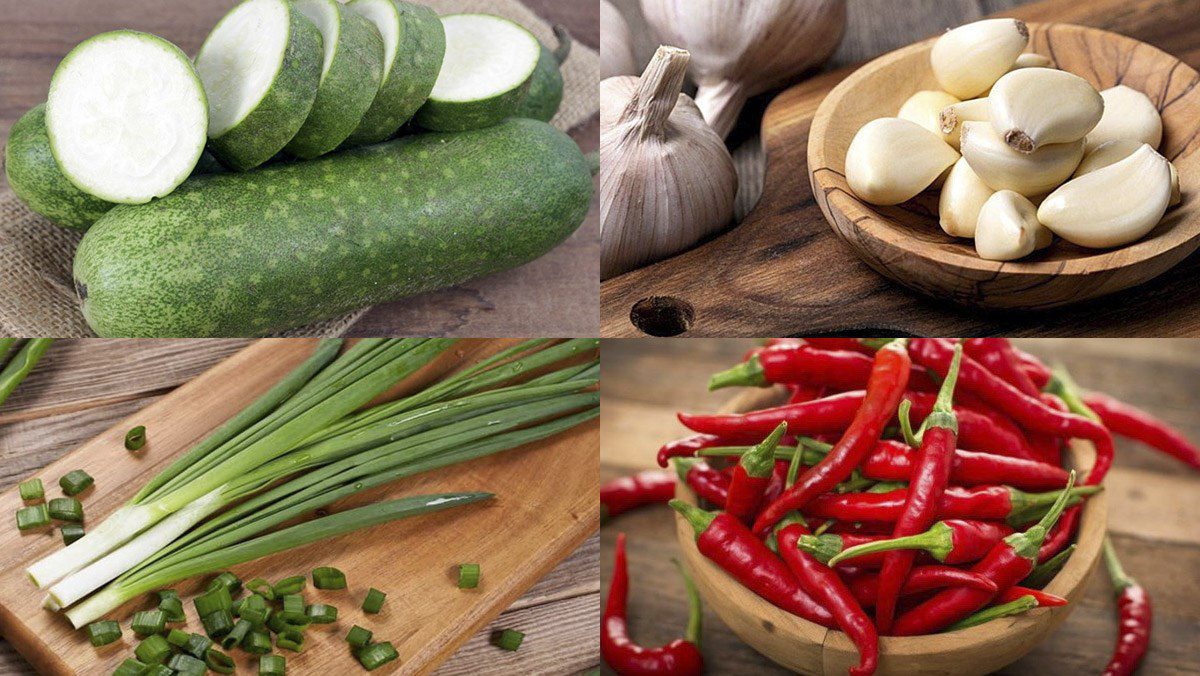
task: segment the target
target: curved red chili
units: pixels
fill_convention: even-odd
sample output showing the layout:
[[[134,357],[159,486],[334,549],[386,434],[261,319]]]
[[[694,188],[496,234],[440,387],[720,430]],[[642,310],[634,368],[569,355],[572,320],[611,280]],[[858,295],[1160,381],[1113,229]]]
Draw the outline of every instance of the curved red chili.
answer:
[[[1044,563],[1057,555],[1065,549],[1075,534],[1078,524],[1082,507],[1081,504],[1068,508],[1060,519],[1048,533],[1039,550],[1038,563]]]
[[[888,538],[876,537],[862,538],[860,542],[854,543],[844,540],[836,552],[837,543],[832,541],[820,542],[805,541],[805,546],[822,549],[822,554],[833,552],[825,559],[832,567],[851,560],[857,565],[865,565],[882,560],[883,553],[896,550],[923,551],[935,560],[944,563],[959,564],[977,561],[982,558],[1000,541],[1013,533],[1013,529],[1000,522],[973,520],[949,519],[936,522],[926,531],[908,536]]]
[[[698,450],[727,444],[729,442],[715,435],[703,434],[695,434],[687,437],[671,441],[661,446],[657,454],[657,460],[659,467],[667,468],[670,459],[676,457],[693,457]]]
[[[726,438],[744,438],[748,435],[756,435],[760,438],[771,431],[782,422],[787,423],[790,434],[801,435],[836,434],[845,430],[863,403],[865,396],[864,391],[851,391],[828,396],[812,401],[763,409],[741,414],[698,415],[683,413],[676,414],[681,423],[694,431]]]
[[[1039,396],[1040,390],[1025,371],[1009,340],[1005,338],[973,338],[962,341],[964,353],[987,368],[993,373],[1026,394],[1032,396]]]
[[[874,351],[859,340],[854,338],[813,338],[809,337],[803,339],[803,342],[819,349],[832,350],[842,350],[857,351],[867,355],[872,355]]]
[[[1179,431],[1149,413],[1104,394],[1098,393],[1090,393],[1083,396],[1083,400],[1089,408],[1099,415],[1104,425],[1116,434],[1138,441],[1189,464],[1196,469],[1200,469],[1200,448],[1193,444]]]
[[[674,497],[676,481],[674,475],[668,471],[648,470],[634,475],[616,478],[600,486],[600,499],[603,519],[611,518],[635,508],[651,504],[664,503]]]
[[[1022,369],[1038,389],[1041,390],[1045,388],[1049,382],[1052,376],[1051,369],[1035,356],[1014,347],[1013,353]]]
[[[996,583],[983,575],[951,566],[941,565],[919,565],[912,568],[900,591],[900,595],[910,595],[947,587],[966,587],[992,592],[998,591]],[[847,580],[847,584],[857,601],[864,606],[874,606],[877,600],[879,575],[872,573],[855,576]]]
[[[774,454],[780,440],[787,429],[787,425],[781,423],[765,440],[743,455],[732,470],[731,479],[725,504],[725,511],[734,517],[748,524],[754,520],[772,477],[775,466]]]
[[[1148,649],[1152,624],[1152,609],[1150,597],[1144,588],[1124,572],[1110,539],[1106,536],[1104,543],[1104,558],[1116,593],[1119,615],[1119,628],[1118,639],[1112,656],[1104,672],[1104,676],[1126,676],[1134,672]]]
[[[962,448],[1026,459],[1034,459],[1034,455],[1022,430],[1004,415],[991,415],[964,405],[955,405],[954,409],[959,425],[959,436],[958,443]],[[909,392],[903,397],[911,403],[910,415],[914,424],[924,420],[932,410],[936,397],[932,393],[916,392]]]
[[[1002,604],[1012,602],[1024,596],[1032,596],[1037,602],[1037,607],[1058,607],[1068,605],[1067,599],[1057,595],[1051,594],[1041,590],[1018,586],[1014,586],[998,594],[994,602],[996,604]]]
[[[948,487],[938,505],[938,515],[944,519],[958,519],[1005,520],[1011,525],[1020,525],[1031,522],[1053,503],[1057,492],[1029,493],[1005,486],[978,486],[974,487]],[[907,496],[905,488],[882,493],[869,493],[823,494],[809,502],[803,511],[806,517],[852,521],[893,522],[899,517]],[[1071,504],[1078,503],[1082,497],[1094,494],[1101,489],[1096,486],[1080,486],[1072,489],[1069,494]]]
[[[786,402],[787,405],[809,402],[822,397],[826,394],[826,387],[795,384],[791,384],[787,386],[789,391],[789,396]]]
[[[676,465],[676,470],[681,480],[685,483],[702,499],[720,508],[724,508],[728,495],[730,480],[728,476],[718,471],[700,460],[692,458],[679,458],[674,461]]]
[[[840,390],[860,389],[867,381],[872,370],[873,358],[859,352],[818,349],[808,345],[780,345],[760,350],[744,362],[711,376],[708,387],[709,391],[732,386],[750,386],[763,387],[773,384],[799,384],[825,386]]]
[[[951,479],[955,484],[962,485],[1004,484],[1027,490],[1046,490],[1063,488],[1067,479],[1067,471],[1061,467],[1043,462],[1008,456],[961,449],[956,449],[952,460]],[[885,440],[880,442],[862,465],[863,474],[870,478],[887,481],[907,481],[911,478],[914,451],[901,441]]]
[[[617,537],[614,568],[602,623],[601,640],[601,653],[605,662],[616,672],[623,675],[654,675],[697,676],[703,672],[703,660],[699,647],[701,612],[699,597],[691,580],[680,566],[689,596],[689,618],[685,638],[675,640],[661,647],[648,648],[637,645],[629,636],[626,617],[629,582],[625,546],[625,533],[619,533]]]

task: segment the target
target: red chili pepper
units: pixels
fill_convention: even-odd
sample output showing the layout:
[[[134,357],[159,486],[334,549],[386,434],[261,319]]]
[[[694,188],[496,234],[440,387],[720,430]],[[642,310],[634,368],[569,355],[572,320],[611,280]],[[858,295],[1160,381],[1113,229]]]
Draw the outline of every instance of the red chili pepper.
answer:
[[[1039,550],[1038,563],[1044,563],[1065,549],[1067,545],[1074,536],[1078,523],[1082,506],[1078,505],[1067,508],[1062,517],[1049,532]]]
[[[787,429],[786,424],[780,424],[767,438],[741,457],[737,465],[733,467],[725,509],[732,516],[748,524],[752,522],[757,513],[771,479],[775,465],[774,452]]]
[[[860,664],[848,670],[850,674],[866,676],[874,673],[878,665],[878,632],[846,584],[837,573],[796,547],[799,538],[810,533],[802,521],[795,517],[789,517],[780,523],[775,532],[776,540],[781,557],[808,593],[829,610],[839,628],[851,638],[860,654]]]
[[[724,508],[728,495],[730,480],[728,476],[697,459],[689,458],[679,458],[675,460],[676,470],[680,478],[684,482],[702,499],[720,508]]]
[[[996,375],[1027,395],[1038,396],[1041,392],[1024,370],[1009,340],[1004,338],[975,338],[962,341],[965,354],[978,362]]]
[[[680,567],[689,595],[689,618],[685,638],[675,640],[661,647],[647,648],[637,645],[629,636],[626,617],[629,582],[625,546],[625,533],[618,533],[614,568],[602,624],[601,641],[601,652],[604,660],[613,670],[622,675],[654,675],[697,676],[703,672],[703,660],[699,647],[701,620],[701,610],[699,596],[686,572]]]
[[[790,433],[798,435],[835,434],[843,432],[848,426],[863,403],[865,396],[864,391],[853,391],[833,395],[804,403],[780,406],[739,414],[698,415],[679,413],[677,417],[686,426],[695,431],[726,438],[744,438],[748,435],[762,436],[770,432],[781,422],[786,422]]]
[[[1035,459],[1028,442],[1020,428],[1004,415],[991,415],[963,405],[955,405],[954,410],[959,422],[959,446],[968,449],[1026,459]],[[911,403],[910,415],[914,423],[921,421],[931,412],[935,399],[935,395],[919,392],[909,392],[903,397]]]
[[[1068,605],[1068,602],[1065,598],[1039,590],[1018,586],[1013,586],[999,594],[994,601],[995,604],[1001,604],[1015,601],[1023,596],[1032,596],[1037,602],[1038,607],[1056,607]]]
[[[1039,490],[1060,489],[1066,484],[1067,470],[1048,463],[1001,455],[958,449],[954,453],[950,480],[959,485],[1004,484],[1027,490]],[[898,441],[886,440],[880,442],[861,468],[865,476],[874,479],[888,481],[908,481],[911,477],[914,454],[910,446]]]
[[[785,484],[788,471],[788,463],[783,461],[775,461],[772,473],[769,483],[764,493],[763,502],[769,502],[777,498],[785,488]]]
[[[804,338],[803,342],[819,349],[832,350],[842,350],[857,351],[867,355],[873,355],[874,350],[863,344],[860,340],[852,338]]]
[[[832,615],[806,593],[783,561],[738,520],[725,513],[707,512],[677,499],[669,502],[670,506],[680,512],[694,530],[699,551],[748,589],[783,610],[826,627],[835,627]]]
[[[657,461],[660,467],[667,468],[670,458],[679,457],[692,457],[699,450],[730,443],[718,436],[706,434],[695,434],[690,436],[668,442],[660,447],[657,456]]]
[[[1010,525],[1021,525],[1032,521],[1053,502],[1056,492],[1030,493],[1005,486],[979,486],[975,487],[948,487],[938,504],[938,515],[944,519],[1006,520]],[[855,521],[894,522],[899,517],[907,496],[907,490],[898,489],[884,493],[868,493],[824,494],[810,501],[803,511],[806,517]],[[1078,503],[1082,497],[1098,492],[1099,486],[1080,486],[1072,489],[1070,496],[1072,504]]]
[[[646,505],[666,502],[674,497],[676,479],[670,472],[650,470],[611,480],[600,487],[600,495],[602,519],[611,518],[630,510]]]
[[[996,583],[982,575],[951,566],[937,565],[925,565],[912,568],[900,591],[901,595],[910,595],[947,587],[968,587],[993,592],[997,591]],[[864,606],[874,606],[877,598],[879,582],[879,574],[870,573],[863,575],[858,575],[847,580],[847,584],[857,600]]]
[[[1165,422],[1142,410],[1101,393],[1089,393],[1082,397],[1087,406],[1099,415],[1104,425],[1116,434],[1138,441],[1189,464],[1196,469],[1200,469],[1200,448],[1188,440],[1182,433]]]
[[[921,550],[936,561],[955,565],[976,561],[982,558],[1002,539],[1013,533],[1012,528],[1000,522],[976,520],[946,519],[933,524],[926,532],[900,538],[873,536],[841,536],[841,542],[834,539],[837,535],[819,540],[806,538],[801,541],[803,547],[833,567],[851,559],[857,565],[870,565],[882,562],[884,553],[893,550]]]
[[[1013,348],[1013,352],[1022,369],[1039,390],[1043,390],[1049,382],[1052,376],[1051,369],[1035,356],[1025,352],[1017,348]]]
[[[987,576],[996,582],[1001,592],[1017,584],[1029,574],[1034,566],[1040,545],[1047,531],[1061,515],[1074,484],[1075,475],[1072,471],[1067,489],[1061,492],[1058,499],[1047,514],[1036,524],[1023,533],[1014,533],[999,543],[981,560],[972,566],[971,570]],[[971,589],[958,588],[942,591],[898,617],[893,627],[893,634],[903,636],[933,633],[970,615],[991,602],[997,594]]]
[[[907,385],[911,364],[903,340],[889,343],[877,351],[862,407],[857,411],[852,422],[826,457],[803,474],[798,481],[779,498],[767,506],[755,521],[753,529],[755,533],[764,533],[788,512],[803,508],[812,498],[827,492],[850,475],[869,453],[878,441],[887,422],[891,420]]]
[[[1104,557],[1116,594],[1119,613],[1119,630],[1118,639],[1112,656],[1104,672],[1104,676],[1126,676],[1134,672],[1148,649],[1152,624],[1152,609],[1151,600],[1146,590],[1124,572],[1110,540],[1107,536],[1104,542]]]
[[[873,358],[859,352],[825,350],[802,344],[798,345],[781,345],[759,351],[744,362],[712,376],[709,382],[709,391],[732,386],[750,386],[763,387],[773,384],[798,384],[826,386],[841,390],[859,389],[866,383],[872,370]]]

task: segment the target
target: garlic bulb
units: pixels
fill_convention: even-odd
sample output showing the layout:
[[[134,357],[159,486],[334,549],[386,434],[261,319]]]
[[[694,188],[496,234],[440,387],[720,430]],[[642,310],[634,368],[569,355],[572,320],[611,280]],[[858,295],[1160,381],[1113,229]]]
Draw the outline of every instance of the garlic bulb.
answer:
[[[602,39],[600,49],[602,79],[620,75],[631,75],[636,73],[636,64],[633,54],[630,30],[620,11],[607,0],[601,0],[600,9]]]
[[[1040,54],[1032,53],[1024,53],[1018,56],[1011,69],[1011,70],[1027,68],[1051,68],[1053,63],[1050,58]]]
[[[1013,191],[1003,190],[993,194],[980,209],[975,237],[976,251],[982,259],[997,261],[1007,261],[1019,259],[1032,253],[1040,240],[1046,243],[1049,233],[1039,236],[1039,231],[1047,230],[1037,220],[1037,208],[1029,199]]]
[[[1030,197],[1048,193],[1068,178],[1079,164],[1084,152],[1084,143],[1082,139],[1072,143],[1055,144],[1044,146],[1029,154],[1019,152],[1004,142],[988,122],[967,122],[962,125],[961,138],[961,153],[975,172],[987,185],[996,190],[1011,190]]]
[[[1127,139],[1147,144],[1157,149],[1161,141],[1162,133],[1162,121],[1158,110],[1154,104],[1145,94],[1124,85],[1119,85],[1100,92],[1104,105],[1104,112],[1099,122],[1087,137],[1088,147],[1095,147],[1112,140]]]
[[[674,254],[728,224],[732,216],[737,180],[732,160],[722,140],[707,125],[691,99],[680,93],[687,68],[688,52],[672,47],[660,47],[640,79],[627,76],[605,79],[600,86],[601,120],[601,277],[607,278]]]
[[[963,100],[977,97],[985,92],[1011,68],[1028,44],[1029,34],[1025,23],[1014,19],[992,19],[974,22],[948,31],[935,41],[930,56],[933,72],[943,90]]]
[[[867,123],[856,134],[848,148],[845,163],[845,173],[847,181],[856,196],[870,203],[878,205],[894,205],[912,198],[927,188],[959,158],[958,153],[932,132],[911,121],[898,118],[880,118]]]
[[[965,159],[960,158],[953,166],[942,188],[939,198],[939,223],[944,232],[954,237],[975,238],[976,226],[980,210],[985,202],[993,195],[994,191],[977,176]]]
[[[805,70],[823,63],[839,44],[844,27],[846,11],[845,0],[698,0],[640,0],[647,21],[662,42],[691,50],[690,75],[699,88],[695,100],[705,119],[722,138],[728,135],[748,97],[788,83]]]
[[[1073,142],[1082,139],[1096,126],[1105,110],[1105,102],[1092,85],[1085,80],[1069,72],[1047,68],[1027,68],[1011,71],[998,80],[989,94],[990,120],[997,133],[1012,147],[1024,153],[1030,153],[1044,145]]]
[[[943,109],[959,102],[957,98],[944,92],[932,90],[917,91],[904,102],[898,112],[897,117],[914,122],[936,134],[942,135],[940,114]]]
[[[1047,196],[1038,209],[1038,220],[1056,234],[1077,245],[1094,248],[1104,248],[1120,246],[1140,239],[1160,222],[1171,198],[1170,164],[1146,143],[1133,153],[1124,159],[1069,181]]]
[[[1127,139],[1119,139],[1104,143],[1097,147],[1088,150],[1073,176],[1078,177],[1110,165],[1122,160],[1131,155],[1143,145],[1139,141]],[[1170,170],[1171,194],[1168,207],[1172,207],[1181,203],[1181,193],[1178,174],[1177,170],[1173,163],[1168,162]]]
[[[989,121],[989,102],[987,98],[979,98],[960,102],[948,106],[939,113],[940,130],[945,140],[956,149],[960,149],[960,136],[962,123],[969,121]]]

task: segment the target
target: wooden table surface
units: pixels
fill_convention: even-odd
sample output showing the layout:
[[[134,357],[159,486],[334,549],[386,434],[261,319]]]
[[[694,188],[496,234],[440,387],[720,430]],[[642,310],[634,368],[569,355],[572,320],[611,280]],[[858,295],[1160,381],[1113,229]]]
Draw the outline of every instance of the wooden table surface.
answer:
[[[1152,595],[1155,612],[1151,648],[1139,674],[1200,674],[1200,652],[1196,648],[1200,621],[1200,473],[1135,443],[1118,440],[1116,463],[1105,483],[1111,501],[1109,528],[1128,573],[1137,578]],[[602,396],[601,481],[654,466],[654,455],[660,443],[687,434],[673,416],[676,411],[715,411],[738,390],[705,392],[707,376],[738,361],[752,341],[698,338],[692,340],[608,340],[604,342],[605,385]],[[1063,362],[1082,385],[1106,392],[1149,409],[1200,441],[1200,341],[1166,340],[1027,340],[1019,345],[1051,362]],[[622,515],[601,528],[601,576],[607,593],[616,532],[627,532],[631,571],[630,624],[633,637],[642,645],[659,645],[681,635],[686,619],[686,599],[670,560],[679,554],[673,517],[666,507]],[[1116,629],[1115,607],[1106,575],[1100,567],[1088,584],[1085,597],[1059,630],[1022,659],[1000,673],[1015,675],[1100,673],[1112,650]],[[704,617],[704,658],[711,673],[736,674],[785,673],[745,645],[709,610]]]
[[[568,240],[543,257],[517,269],[490,275],[449,288],[375,306],[349,328],[349,336],[398,335],[496,337],[543,335],[584,337],[598,335],[598,261],[600,240],[598,203],[596,199],[583,225]],[[159,34],[177,43],[186,52],[193,55],[213,25],[238,0],[190,0],[186,2],[163,2],[159,0],[58,0],[52,1],[0,0],[0,147],[5,143],[10,126],[29,108],[44,100],[53,70],[67,52],[86,37],[115,28],[132,28]],[[599,12],[596,0],[520,0],[549,22],[565,25],[577,42],[597,50],[599,43]],[[598,150],[599,115],[570,131],[584,153]]]
[[[1134,289],[1070,307],[1040,312],[1004,312],[949,306],[901,287],[874,272],[837,238],[816,205],[803,170],[790,167],[787,175],[774,177],[776,188],[766,214],[791,216],[795,227],[786,242],[756,240],[756,235],[772,238],[754,227],[734,230],[701,246],[713,248],[715,259],[694,264],[686,255],[604,282],[601,291],[601,331],[607,337],[642,335],[628,320],[633,302],[649,296],[668,295],[700,306],[690,336],[774,335],[819,332],[915,333],[926,335],[1117,336],[1200,336],[1200,297],[1193,292],[1194,280],[1200,272],[1200,255],[1193,255],[1163,276]],[[1165,50],[1193,67],[1200,67],[1200,6],[1192,0],[1022,0],[847,0],[848,20],[843,42],[825,70],[839,70],[990,13],[1001,12],[1033,21],[1079,23],[1125,34]],[[765,109],[778,91],[752,99],[729,141],[740,173],[738,214],[744,216],[759,199],[766,165],[760,145],[759,127]],[[655,43],[637,12],[637,0],[614,0],[631,20],[639,58],[648,59]],[[828,90],[853,69],[847,69],[820,79],[819,87]],[[755,261],[754,266],[734,263],[747,257]],[[789,258],[820,264],[787,264]],[[703,274],[704,284],[688,283]]]
[[[151,403],[247,344],[245,340],[87,340],[55,342],[37,368],[0,409],[0,491],[14,490],[19,481],[124,418]],[[527,634],[537,633],[542,640],[527,643],[517,654],[502,653],[489,643],[489,630],[479,632],[439,669],[438,675],[477,674],[500,665],[531,673],[574,673],[594,669],[600,662],[595,630],[599,620],[599,584],[597,576],[598,538],[593,536],[495,620],[491,629],[520,625]],[[0,638],[0,676],[35,673],[9,642]]]

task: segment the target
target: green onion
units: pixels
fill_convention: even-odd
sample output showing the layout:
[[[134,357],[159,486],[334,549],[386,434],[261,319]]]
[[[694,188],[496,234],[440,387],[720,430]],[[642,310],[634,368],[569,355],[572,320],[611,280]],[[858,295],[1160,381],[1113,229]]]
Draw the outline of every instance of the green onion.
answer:
[[[345,576],[339,569],[331,567],[320,567],[313,570],[312,574],[314,585],[317,589],[328,590],[346,589],[347,585]]]
[[[187,621],[182,602],[177,596],[164,598],[159,602],[158,609],[163,612],[167,623],[178,623]]]
[[[135,655],[137,659],[146,664],[161,663],[165,662],[172,654],[171,646],[163,636],[155,634],[148,637],[139,644],[135,649]]]
[[[125,448],[130,451],[139,451],[145,446],[146,440],[146,430],[145,426],[137,426],[128,431],[125,436],[124,443]]]
[[[175,671],[164,664],[154,664],[149,666],[148,670],[144,671],[141,676],[175,676]]]
[[[54,498],[49,501],[48,510],[51,518],[57,520],[77,523],[81,523],[84,517],[82,505],[78,499],[65,497],[63,498]]]
[[[304,634],[296,630],[285,630],[277,635],[276,644],[280,649],[287,649],[296,652],[302,652],[304,645]]]
[[[253,630],[249,633],[242,643],[242,649],[253,654],[265,654],[271,652],[271,639],[270,634],[264,631]]]
[[[85,533],[83,526],[75,523],[65,523],[60,526],[60,532],[65,546],[69,545],[83,537]]]
[[[221,643],[222,647],[228,650],[238,646],[249,632],[254,628],[250,621],[243,619],[237,621],[232,630],[221,639]]]
[[[266,622],[271,613],[271,609],[267,605],[266,599],[258,594],[254,594],[246,598],[241,607],[239,613],[239,617],[248,621],[256,628],[261,628]]]
[[[0,405],[4,402],[11,393],[33,369],[53,341],[49,338],[37,338],[27,341],[0,372]],[[2,346],[0,350],[0,364],[14,344],[11,339],[0,339]]]
[[[246,589],[262,597],[267,600],[274,600],[275,597],[272,585],[263,578],[254,578],[245,584]]]
[[[220,610],[231,610],[232,606],[232,600],[228,588],[223,585],[217,587],[211,588],[203,594],[194,598],[194,604],[198,615],[202,618]]]
[[[336,607],[324,604],[314,604],[307,607],[306,612],[312,623],[317,624],[326,624],[335,622],[338,616],[338,612]]]
[[[363,611],[370,614],[374,614],[379,613],[386,599],[386,594],[378,589],[372,587],[369,590],[363,602],[362,607]]]
[[[140,676],[149,668],[144,664],[134,659],[130,658],[123,661],[113,673],[113,676]]]
[[[37,529],[50,525],[51,519],[47,505],[43,504],[19,508],[16,513],[16,521],[18,529],[22,531]]]
[[[219,585],[225,587],[229,593],[231,597],[238,594],[243,589],[242,581],[235,575],[231,572],[227,571],[220,574],[209,583],[207,590],[211,591]]]
[[[261,676],[286,676],[286,661],[283,656],[275,655],[262,655],[259,660],[259,665],[258,674]]]
[[[187,643],[183,648],[184,652],[198,659],[203,659],[212,646],[214,642],[204,634],[194,633],[190,635]]]
[[[220,638],[233,630],[234,622],[230,609],[221,609],[204,616],[201,619],[201,623],[207,635],[214,640]]]
[[[495,645],[505,650],[514,651],[518,650],[524,638],[525,634],[516,630],[508,629],[504,629],[495,637],[493,641]]]
[[[179,629],[171,628],[166,636],[168,643],[178,648],[184,649],[188,642],[191,635],[188,633]]]
[[[149,610],[147,611],[140,611],[134,614],[131,627],[135,634],[142,638],[153,634],[159,634],[163,632],[165,628],[165,614],[159,610]]]
[[[292,594],[282,597],[282,610],[277,615],[282,620],[289,623],[299,621],[304,621],[307,619],[303,597],[297,594]]]
[[[70,496],[76,495],[84,491],[94,483],[94,479],[86,472],[82,470],[73,470],[60,478],[59,484],[65,495]]]
[[[100,621],[87,625],[85,631],[92,646],[99,647],[110,644],[120,639],[122,634],[120,626],[116,621],[107,620]]]
[[[22,500],[28,502],[44,500],[44,487],[40,478],[33,478],[19,484],[19,493]]]
[[[356,650],[361,648],[369,644],[373,636],[372,632],[358,625],[353,625],[346,637],[347,642]]]
[[[458,587],[461,589],[472,589],[477,587],[480,579],[480,565],[475,563],[466,563],[459,566],[459,574]]]
[[[272,590],[275,598],[280,598],[287,595],[298,594],[304,589],[307,579],[303,576],[293,576],[281,580],[274,585]]]
[[[186,654],[176,654],[168,661],[167,666],[174,670],[178,676],[204,676],[207,670],[207,666],[205,662],[193,656]]]
[[[236,666],[234,660],[227,654],[211,649],[206,653],[205,660],[206,666],[216,672],[224,674],[229,674],[234,673]]]
[[[398,658],[398,653],[390,642],[381,642],[368,645],[358,651],[357,658],[362,665],[367,671],[371,671],[381,666]]]

